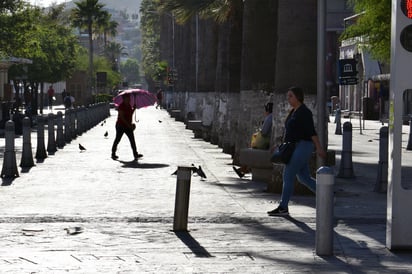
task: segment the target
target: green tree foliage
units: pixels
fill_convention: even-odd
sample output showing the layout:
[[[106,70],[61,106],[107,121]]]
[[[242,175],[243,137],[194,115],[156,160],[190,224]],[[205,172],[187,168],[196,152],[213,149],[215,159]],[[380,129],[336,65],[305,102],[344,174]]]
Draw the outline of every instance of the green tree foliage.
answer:
[[[347,39],[355,37],[362,37],[364,42],[363,47],[367,48],[374,58],[380,61],[389,62],[390,58],[391,23],[391,0],[352,0],[351,2],[353,5],[356,13],[360,14],[355,23],[347,28],[342,35],[340,39]]]
[[[38,8],[26,7],[10,16],[5,16],[3,21],[7,26],[7,34],[9,39],[5,40],[0,40],[0,49],[10,56],[27,58],[32,60],[34,64],[28,65],[28,80],[32,82],[55,82],[63,80],[71,74],[75,67],[75,63],[78,45],[76,36],[72,34],[71,29],[62,24],[55,15],[61,11],[61,6],[50,9],[47,14],[42,10]],[[10,78],[17,76],[21,73],[21,66],[14,66],[10,71]]]
[[[105,46],[104,53],[105,56],[112,65],[112,70],[115,71],[119,71],[120,67],[119,68],[120,58],[122,56],[125,49],[121,44],[114,42],[110,42]]]
[[[22,7],[23,1],[19,0],[3,0],[1,1],[0,2],[0,14],[9,13],[14,13],[14,12]]]
[[[107,83],[106,87],[111,88],[121,82],[121,77],[119,73],[115,71],[112,70],[112,65],[111,63],[106,57],[102,56],[94,56],[93,61],[94,59],[94,65],[95,71],[102,72],[106,72],[107,74]],[[76,69],[80,71],[87,71],[89,64],[87,60],[88,52],[85,48],[81,48],[77,57]]]
[[[223,22],[227,20],[240,3],[239,1],[233,0],[169,0],[163,0],[160,6],[160,11],[168,11],[173,13],[176,18],[177,22],[183,23],[187,21],[192,17],[198,14],[203,18],[211,18],[218,22]]]
[[[124,78],[125,81],[129,83],[139,83],[140,81],[139,63],[138,63],[137,59],[133,59],[129,58],[131,59],[127,59],[127,61],[121,64],[121,73]]]
[[[157,63],[160,59],[160,42],[159,44],[160,36],[160,24],[159,15],[157,11],[157,8],[159,4],[159,0],[143,0],[140,7],[140,11],[141,17],[140,19],[142,36],[142,65],[144,73],[148,81],[157,81]]]

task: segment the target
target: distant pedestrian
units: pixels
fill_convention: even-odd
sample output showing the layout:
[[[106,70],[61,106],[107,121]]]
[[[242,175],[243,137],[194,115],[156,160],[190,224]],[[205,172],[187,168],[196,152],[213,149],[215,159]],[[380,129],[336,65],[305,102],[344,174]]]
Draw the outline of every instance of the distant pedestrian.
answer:
[[[62,100],[64,103],[64,100],[67,95],[66,89],[64,89],[62,93],[61,92]]]
[[[72,100],[72,97],[70,93],[68,92],[66,92],[66,96],[64,97],[63,101],[65,108],[66,109],[70,109],[72,106],[74,99],[74,97]]]
[[[111,157],[113,160],[117,160],[118,156],[116,155],[117,147],[124,133],[128,137],[133,153],[135,162],[139,158],[143,156],[142,154],[138,154],[135,141],[134,132],[136,125],[132,122],[133,114],[135,110],[130,104],[130,94],[125,94],[121,96],[123,100],[118,109],[118,116],[115,128],[116,128],[116,136],[112,146],[112,150]]]
[[[157,104],[156,108],[159,108],[159,106],[161,110],[162,109],[163,93],[162,89],[159,89],[156,95],[157,99]]]
[[[254,140],[251,144],[251,149],[259,149],[268,150],[270,147],[270,142],[272,130],[272,122],[273,118],[272,114],[273,110],[273,102],[269,102],[264,105],[265,110],[264,114],[264,118],[261,129],[257,132],[253,134]],[[237,175],[241,178],[247,173],[251,172],[251,168],[245,165],[243,165],[238,168],[233,167],[233,169]]]
[[[48,105],[49,109],[52,109],[53,102],[55,98],[55,92],[53,86],[54,85],[50,85],[48,91],[47,90],[48,98]]]
[[[266,213],[271,216],[282,216],[289,215],[288,206],[289,201],[294,189],[295,178],[297,177],[298,181],[308,187],[312,192],[316,193],[316,180],[311,177],[309,169],[309,160],[315,148],[320,157],[325,158],[326,154],[320,144],[314,125],[312,113],[303,102],[304,100],[304,94],[302,89],[298,87],[290,87],[287,93],[287,100],[292,108],[289,113],[286,119],[283,140],[285,142],[294,142],[296,146],[290,161],[284,168],[283,173],[283,185],[280,204],[277,208]]]

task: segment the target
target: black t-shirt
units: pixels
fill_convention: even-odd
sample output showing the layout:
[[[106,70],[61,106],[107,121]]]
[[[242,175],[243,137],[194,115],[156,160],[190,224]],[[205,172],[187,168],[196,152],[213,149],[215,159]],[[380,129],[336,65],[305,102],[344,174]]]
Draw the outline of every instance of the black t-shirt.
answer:
[[[306,105],[303,104],[295,110],[290,113],[287,118],[285,123],[285,127],[284,142],[297,142],[303,140],[311,141],[312,136],[316,136],[317,134],[314,125],[312,112],[308,109]]]

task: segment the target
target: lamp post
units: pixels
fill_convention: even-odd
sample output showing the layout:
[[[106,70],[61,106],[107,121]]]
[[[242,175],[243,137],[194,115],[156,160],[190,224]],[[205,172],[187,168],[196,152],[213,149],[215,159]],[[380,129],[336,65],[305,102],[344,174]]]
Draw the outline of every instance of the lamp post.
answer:
[[[196,38],[195,45],[196,49],[195,64],[195,91],[198,92],[198,81],[199,63],[199,16],[197,12],[196,14],[196,34]]]
[[[325,47],[326,49],[325,42],[326,18],[326,0],[318,0],[318,20],[317,24],[318,28],[317,43],[317,106],[318,126],[319,140],[322,147],[326,152],[327,146],[327,140],[326,117],[326,100],[325,77]],[[322,166],[324,161],[319,157],[317,157],[317,162],[318,166]]]

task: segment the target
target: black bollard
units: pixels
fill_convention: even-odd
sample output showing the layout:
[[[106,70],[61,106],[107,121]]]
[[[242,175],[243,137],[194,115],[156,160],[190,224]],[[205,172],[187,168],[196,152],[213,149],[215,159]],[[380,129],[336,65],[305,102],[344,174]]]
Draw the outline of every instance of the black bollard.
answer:
[[[71,111],[70,109],[66,109],[65,111],[64,126],[64,138],[66,143],[70,143],[72,139],[70,130],[71,132],[70,126],[71,128]]]
[[[387,126],[383,126],[385,127],[381,127],[379,137],[380,135],[379,146],[379,155],[378,170],[378,174],[374,190],[376,192],[386,192],[387,188],[388,180],[388,135],[389,135]]]
[[[352,158],[352,124],[349,122],[345,122],[343,126],[342,149],[341,159],[340,164],[340,168],[339,172],[337,176],[343,178],[353,178],[354,176]]]
[[[412,114],[410,117],[410,129],[408,143],[406,149],[407,150],[412,150]]]
[[[77,139],[75,138],[77,137],[76,130],[76,122],[77,110],[75,109],[71,109],[70,112],[70,132],[71,140]]]
[[[5,140],[6,144],[4,154],[3,165],[1,174],[1,178],[14,178],[19,176],[19,174],[17,168],[16,160],[15,145],[15,133],[14,122],[10,120],[6,122],[5,129]]]
[[[342,131],[341,127],[342,129],[341,122],[341,112],[339,107],[336,111],[335,119],[336,127],[335,131],[335,135],[342,135]]]
[[[37,148],[35,158],[38,160],[42,160],[48,157],[47,156],[47,155],[45,147],[44,132],[44,117],[40,116],[37,119]]]
[[[64,134],[63,129],[63,116],[61,111],[60,110],[57,114],[57,120],[56,118],[57,128],[57,134],[56,139],[57,147],[61,149],[65,146]]]
[[[49,113],[48,116],[48,138],[47,151],[49,155],[53,155],[57,150],[55,138],[54,116],[54,114],[50,113]]]
[[[190,187],[191,183],[191,179],[192,167],[180,167],[179,165],[177,172],[177,181],[176,190],[175,205],[174,218],[173,231],[187,231],[188,213],[189,207]]]
[[[20,167],[24,168],[28,168],[34,166],[33,153],[32,154],[31,135],[31,122],[30,118],[26,117],[23,120],[23,141],[22,156],[20,164]]]

